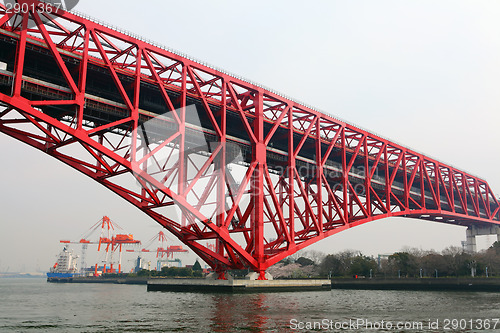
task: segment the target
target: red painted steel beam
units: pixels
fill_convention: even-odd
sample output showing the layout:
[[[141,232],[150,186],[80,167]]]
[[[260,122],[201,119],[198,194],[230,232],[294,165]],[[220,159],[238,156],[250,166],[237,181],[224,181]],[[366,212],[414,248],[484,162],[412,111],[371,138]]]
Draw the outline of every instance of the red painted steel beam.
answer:
[[[15,54],[15,59],[0,75],[0,131],[56,158],[97,181],[139,208],[181,240],[211,266],[223,279],[226,269],[250,267],[263,280],[267,268],[285,257],[322,239],[352,227],[390,216],[411,217],[459,225],[500,224],[500,204],[487,183],[483,180],[255,85],[65,11],[55,11],[56,24],[44,24],[39,10],[17,15],[0,10],[0,35]],[[48,80],[44,73],[31,70],[35,62],[42,62],[53,78]],[[129,184],[119,184],[118,178],[125,175],[135,180]],[[178,217],[168,208],[178,206],[181,213]],[[28,30],[28,17],[37,24]],[[82,148],[88,153],[85,157],[75,153]],[[21,24],[10,25],[14,18]],[[33,0],[19,2],[38,3]]]

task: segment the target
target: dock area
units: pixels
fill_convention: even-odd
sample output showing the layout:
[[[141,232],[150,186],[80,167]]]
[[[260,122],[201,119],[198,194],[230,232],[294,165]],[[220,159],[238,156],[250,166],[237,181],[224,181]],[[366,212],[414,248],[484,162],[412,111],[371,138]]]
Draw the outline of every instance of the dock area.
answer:
[[[60,278],[48,278],[46,282],[57,283],[97,283],[120,284],[131,284],[138,285],[136,284],[146,285],[148,278],[146,277],[101,277],[103,276],[96,277],[90,276],[88,277],[82,277]]]
[[[295,291],[293,292],[331,290],[331,281],[327,279],[280,280],[258,280],[238,279],[222,280],[200,279],[166,278],[157,278],[148,280],[147,285],[147,291],[164,291],[197,292],[216,292],[239,293],[266,292],[274,292]]]

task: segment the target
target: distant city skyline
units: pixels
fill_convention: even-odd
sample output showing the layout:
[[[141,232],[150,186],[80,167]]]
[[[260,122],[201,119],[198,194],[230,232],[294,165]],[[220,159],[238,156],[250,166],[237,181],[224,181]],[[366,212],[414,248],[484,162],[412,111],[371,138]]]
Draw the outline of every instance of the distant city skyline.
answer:
[[[188,2],[150,1],[146,4],[129,1],[109,2],[86,0],[79,3],[76,10],[260,83],[333,115],[482,178],[487,181],[495,193],[500,194],[499,114],[500,100],[500,44],[499,29],[500,3],[492,1],[403,1],[319,1],[308,3],[293,1],[253,2],[251,6],[227,1],[192,1]],[[3,157],[0,169],[0,254],[0,270],[21,271],[49,270],[61,248],[60,239],[75,239],[106,214],[137,238],[146,241],[161,229],[159,225],[116,195],[81,174],[46,155],[0,133],[0,147]],[[448,246],[458,246],[465,237],[465,228],[411,219],[391,218],[372,222],[334,235],[306,249],[330,253],[348,249],[359,250],[368,255],[392,253],[406,246],[439,251]],[[496,236],[485,236],[477,242],[481,249],[496,240]],[[183,264],[194,264],[195,257],[192,253],[183,258]],[[182,244],[170,234],[171,244]]]

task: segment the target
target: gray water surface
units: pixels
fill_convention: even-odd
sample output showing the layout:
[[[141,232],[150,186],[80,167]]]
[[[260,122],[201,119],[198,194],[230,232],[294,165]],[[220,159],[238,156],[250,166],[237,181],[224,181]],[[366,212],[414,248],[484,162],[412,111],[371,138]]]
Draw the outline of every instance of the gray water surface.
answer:
[[[330,291],[256,294],[213,294],[158,292],[146,292],[146,285],[78,284],[51,284],[42,279],[5,279],[0,279],[0,331],[5,332],[314,332],[500,332],[500,293],[444,292],[334,290]]]

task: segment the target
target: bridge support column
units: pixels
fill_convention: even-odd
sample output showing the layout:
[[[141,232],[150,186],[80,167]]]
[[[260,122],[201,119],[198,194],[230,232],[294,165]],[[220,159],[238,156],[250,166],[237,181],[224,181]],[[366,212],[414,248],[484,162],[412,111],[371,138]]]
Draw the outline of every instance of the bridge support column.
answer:
[[[467,252],[472,253],[477,252],[476,240],[476,236],[483,235],[497,235],[497,240],[500,241],[500,226],[496,225],[492,225],[490,226],[468,226],[466,233],[466,248]]]
[[[266,280],[266,276],[265,269],[262,269],[265,263],[264,244],[264,211],[265,207],[264,200],[264,177],[265,171],[267,150],[264,138],[263,94],[260,91],[254,99],[255,111],[255,118],[253,126],[255,141],[252,146],[252,162],[257,163],[251,182],[252,191],[253,211],[251,215],[252,234],[254,245],[254,257],[257,263],[258,280]]]
[[[468,227],[466,231],[466,251],[469,253],[474,253],[477,251],[476,242],[476,235],[474,232],[475,227]]]

